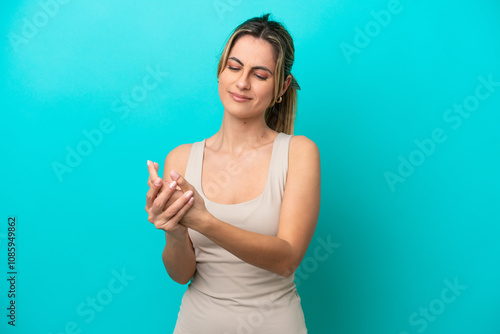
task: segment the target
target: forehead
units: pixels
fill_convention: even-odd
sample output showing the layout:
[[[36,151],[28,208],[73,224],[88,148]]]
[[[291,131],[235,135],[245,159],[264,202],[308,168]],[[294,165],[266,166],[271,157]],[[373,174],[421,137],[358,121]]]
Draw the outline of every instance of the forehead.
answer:
[[[242,61],[244,65],[255,66],[265,66],[271,69],[274,68],[275,64],[273,49],[270,43],[262,39],[253,37],[254,36],[246,35],[241,37],[236,41],[231,50],[228,57],[235,57]]]

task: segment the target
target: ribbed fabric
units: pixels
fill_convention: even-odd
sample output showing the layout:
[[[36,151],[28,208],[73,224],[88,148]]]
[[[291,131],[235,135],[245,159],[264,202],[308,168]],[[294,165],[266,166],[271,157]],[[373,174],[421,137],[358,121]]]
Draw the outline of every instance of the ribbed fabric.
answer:
[[[228,334],[245,333],[300,334],[307,333],[303,313],[294,282],[294,275],[285,278],[271,272],[246,263],[196,231],[187,229],[195,250],[197,270],[182,299],[174,334]],[[244,203],[224,204],[210,201],[205,195],[201,186],[202,167],[206,139],[193,143],[184,177],[189,183],[193,185],[205,201],[206,208],[213,215],[220,220],[246,230],[273,236],[277,235],[282,198],[285,187],[288,167],[288,153],[291,136],[280,132],[274,140],[265,190],[257,197]]]

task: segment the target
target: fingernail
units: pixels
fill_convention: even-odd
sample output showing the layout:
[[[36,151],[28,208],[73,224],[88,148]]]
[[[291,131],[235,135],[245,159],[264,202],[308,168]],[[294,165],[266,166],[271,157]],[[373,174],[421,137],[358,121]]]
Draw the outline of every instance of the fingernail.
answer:
[[[170,185],[169,187],[172,189],[174,189],[175,188],[177,184],[176,181],[173,181]]]
[[[152,161],[147,160],[147,165],[150,166],[151,162]]]
[[[179,174],[175,171],[173,170],[171,171],[171,175],[173,179],[173,180],[177,180],[179,178]]]
[[[189,198],[193,193],[193,191],[189,190],[185,195],[186,198]]]
[[[156,186],[160,186],[162,183],[162,178],[161,180],[160,178],[156,180],[155,183]]]

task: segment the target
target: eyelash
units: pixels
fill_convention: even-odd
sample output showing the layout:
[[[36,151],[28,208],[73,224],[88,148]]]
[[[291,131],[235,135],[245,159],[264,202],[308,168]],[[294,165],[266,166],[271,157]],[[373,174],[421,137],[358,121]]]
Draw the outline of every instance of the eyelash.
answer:
[[[267,80],[267,77],[263,77],[256,74],[255,75],[256,77],[262,80]],[[228,66],[229,69],[235,71],[235,70],[239,70],[239,69],[234,67]]]

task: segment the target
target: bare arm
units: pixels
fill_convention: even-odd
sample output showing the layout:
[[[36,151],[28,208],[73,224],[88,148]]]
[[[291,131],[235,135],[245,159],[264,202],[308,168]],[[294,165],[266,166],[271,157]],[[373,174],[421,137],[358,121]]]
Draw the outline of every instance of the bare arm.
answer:
[[[162,259],[166,270],[169,276],[175,281],[181,284],[187,284],[196,271],[196,261],[193,246],[188,233],[187,228],[179,223],[183,216],[191,206],[181,190],[176,190],[177,187],[166,179],[167,172],[174,168],[179,168],[179,161],[183,161],[182,157],[189,146],[186,144],[173,149],[167,156],[165,160],[163,181],[157,174],[158,167],[156,163],[149,165],[150,180],[149,181],[150,189],[148,196],[146,210],[149,214],[148,220],[155,224],[156,228],[165,231],[166,244],[162,253]],[[155,185],[155,181],[160,181],[159,185]]]
[[[196,230],[239,258],[248,263],[286,277],[290,276],[297,268],[303,259],[313,235],[319,214],[320,202],[320,160],[319,151],[315,143],[303,136],[295,136],[291,138],[288,174],[280,214],[279,225],[277,236],[270,236],[245,230],[224,222],[211,215],[204,215],[205,219],[196,223],[192,222],[190,227]]]
[[[166,233],[166,243],[162,255],[164,265],[169,276],[178,283],[183,284],[187,284],[194,274],[196,270],[196,263],[195,256],[191,241],[186,231],[185,237],[175,238]]]
[[[181,284],[187,284],[194,274],[196,270],[196,261],[193,246],[187,231],[187,228],[184,228],[184,233],[179,237],[166,233],[166,244],[162,254],[163,263],[170,277],[175,281]],[[183,159],[179,159],[181,155],[186,154],[187,145],[181,145],[170,152],[165,159],[163,179],[167,181],[167,176],[172,169],[179,168],[178,163],[180,161],[187,161],[186,157]]]

